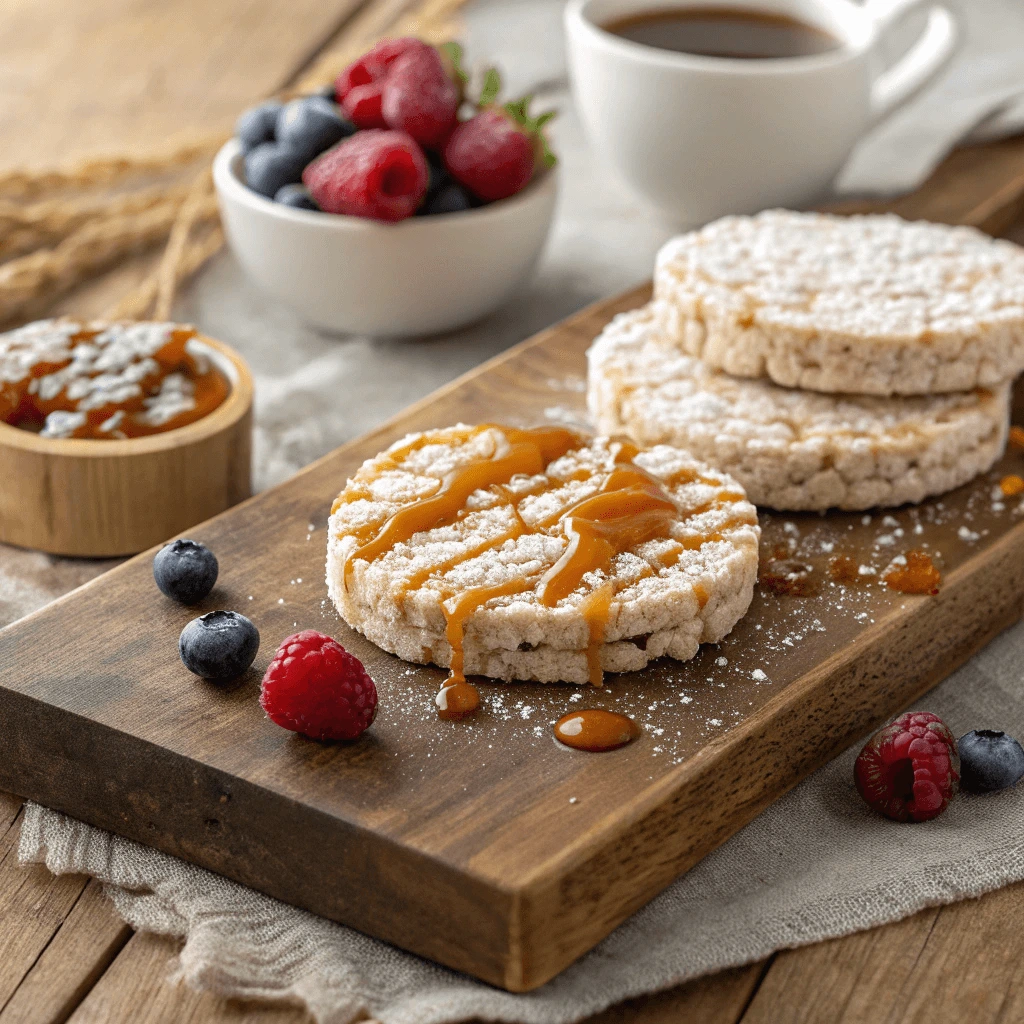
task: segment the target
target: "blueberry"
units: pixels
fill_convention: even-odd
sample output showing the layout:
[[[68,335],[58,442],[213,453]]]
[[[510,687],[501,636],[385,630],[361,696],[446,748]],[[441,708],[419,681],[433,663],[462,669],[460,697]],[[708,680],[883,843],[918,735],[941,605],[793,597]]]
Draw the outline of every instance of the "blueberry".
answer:
[[[355,132],[355,127],[344,118],[335,104],[321,96],[311,96],[292,100],[280,112],[277,119],[275,139],[278,143],[296,153],[302,154],[306,163],[341,140]]]
[[[462,187],[453,182],[444,186],[432,195],[428,196],[422,210],[425,215],[446,214],[461,212],[470,209],[472,205],[469,197]]]
[[[159,550],[153,559],[153,574],[157,586],[166,596],[183,604],[190,605],[200,602],[212,591],[218,576],[218,562],[214,554],[202,543],[180,538],[168,544]]]
[[[961,787],[969,792],[980,793],[992,792],[1013,786],[1024,774],[1024,750],[1016,739],[1000,731],[990,730],[974,730],[960,738],[957,745],[961,760]]]
[[[274,196],[274,201],[294,208],[317,211],[320,209],[306,187],[301,184],[290,184],[282,186]]]
[[[284,185],[298,182],[307,162],[304,156],[282,146],[275,142],[266,142],[251,150],[245,157],[245,172],[247,185],[259,194],[272,198]]]
[[[237,612],[217,610],[194,619],[185,626],[179,638],[179,652],[182,662],[189,671],[207,680],[226,681],[242,675],[254,662],[260,643],[259,631],[250,620]]]
[[[262,143],[274,140],[276,121],[283,107],[281,102],[272,100],[245,111],[236,121],[235,132],[244,154]]]
[[[428,167],[428,186],[427,193],[428,197],[437,192],[451,181],[451,177],[439,156],[433,153],[426,152]]]

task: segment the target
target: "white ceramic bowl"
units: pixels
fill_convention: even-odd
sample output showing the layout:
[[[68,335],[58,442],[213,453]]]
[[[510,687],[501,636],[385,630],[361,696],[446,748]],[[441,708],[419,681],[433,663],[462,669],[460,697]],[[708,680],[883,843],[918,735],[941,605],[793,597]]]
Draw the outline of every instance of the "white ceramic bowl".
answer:
[[[223,147],[214,161],[214,179],[228,241],[239,262],[256,283],[311,324],[331,331],[390,336],[428,335],[450,330],[477,320],[506,302],[530,273],[541,253],[552,222],[557,188],[556,174],[551,170],[514,197],[472,211],[409,219],[395,224],[292,208],[267,200],[244,185],[241,153],[234,139]]]

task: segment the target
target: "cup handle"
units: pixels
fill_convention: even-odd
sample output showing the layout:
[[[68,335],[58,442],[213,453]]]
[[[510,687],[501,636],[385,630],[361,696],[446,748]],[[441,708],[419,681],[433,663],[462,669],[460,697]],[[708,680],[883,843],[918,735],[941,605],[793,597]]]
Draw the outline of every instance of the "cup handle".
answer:
[[[957,39],[956,21],[949,10],[939,5],[930,8],[926,27],[920,38],[900,60],[876,79],[871,89],[871,116],[873,122],[877,122],[914,96],[948,61],[955,50]],[[925,0],[869,0],[865,9],[880,33],[913,10],[923,6]]]

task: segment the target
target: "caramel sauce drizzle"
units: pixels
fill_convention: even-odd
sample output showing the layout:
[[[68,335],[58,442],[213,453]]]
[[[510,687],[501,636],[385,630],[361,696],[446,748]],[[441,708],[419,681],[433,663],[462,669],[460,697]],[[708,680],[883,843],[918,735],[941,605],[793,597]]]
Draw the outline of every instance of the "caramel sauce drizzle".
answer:
[[[399,602],[430,579],[522,535],[560,527],[568,542],[560,558],[544,572],[444,595],[441,601],[451,653],[449,676],[435,700],[442,718],[460,718],[479,707],[479,694],[464,676],[464,625],[475,610],[495,599],[535,590],[540,604],[552,608],[584,585],[586,575],[607,572],[616,556],[646,541],[666,537],[681,515],[665,484],[632,461],[640,451],[630,443],[622,442],[612,469],[597,492],[571,503],[530,526],[521,518],[517,505],[523,498],[563,486],[566,481],[547,479],[538,487],[514,493],[506,486],[515,476],[541,476],[551,462],[586,443],[582,436],[561,426],[524,430],[483,425],[460,431],[453,440],[462,443],[491,428],[499,432],[498,446],[492,455],[472,461],[447,474],[434,493],[400,508],[382,523],[361,531],[344,567],[346,582],[355,560],[371,562],[418,533],[453,523],[466,514],[466,502],[475,491],[489,490],[514,512],[512,526],[471,549],[410,575],[400,586]],[[579,607],[588,627],[587,660],[590,683],[602,685],[601,651],[615,590],[613,581],[606,580],[593,587]],[[399,468],[411,453],[437,440],[433,435],[423,435],[387,455],[386,463],[375,467],[368,479],[357,474],[354,482],[367,485],[384,472]],[[720,538],[727,527],[752,521],[748,515],[734,518],[712,536],[685,538],[662,562],[661,569],[673,565],[683,552]],[[739,492],[722,492],[716,499],[688,513],[692,516],[744,498]],[[351,487],[334,504],[334,511],[341,505],[372,496],[369,490]],[[668,485],[698,479],[690,469],[669,480]],[[705,588],[695,585],[694,594],[702,608],[709,598]],[[584,470],[572,479],[588,480],[590,474]]]

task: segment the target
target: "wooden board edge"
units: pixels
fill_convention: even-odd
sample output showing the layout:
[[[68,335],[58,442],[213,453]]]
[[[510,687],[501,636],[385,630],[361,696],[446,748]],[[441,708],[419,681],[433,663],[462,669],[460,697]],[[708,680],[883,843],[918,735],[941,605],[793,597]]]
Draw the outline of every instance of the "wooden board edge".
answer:
[[[376,842],[387,847],[387,856],[373,856],[357,841],[358,826],[94,720],[86,730],[81,715],[0,686],[0,714],[10,741],[0,762],[0,788],[125,838],[182,859],[296,907],[333,920],[447,966],[503,987],[515,957],[509,940],[517,894],[377,835]],[[331,892],[306,880],[334,878]],[[96,795],[84,814],[81,793]],[[361,890],[365,899],[346,902],[346,894]],[[138,778],[150,780],[145,791],[135,785]],[[437,927],[440,920],[451,923],[447,930]]]
[[[524,950],[520,973],[512,980],[516,991],[529,991],[558,974],[677,878],[806,777],[934,687],[1024,613],[1024,524],[1020,524],[979,557],[951,572],[938,597],[909,597],[904,610],[865,630],[855,643],[836,653],[653,787],[647,798],[621,815],[618,842],[608,844],[607,833],[588,835],[539,867],[524,887],[518,907],[522,916],[516,927]],[[923,635],[932,640],[925,648],[918,642]]]

